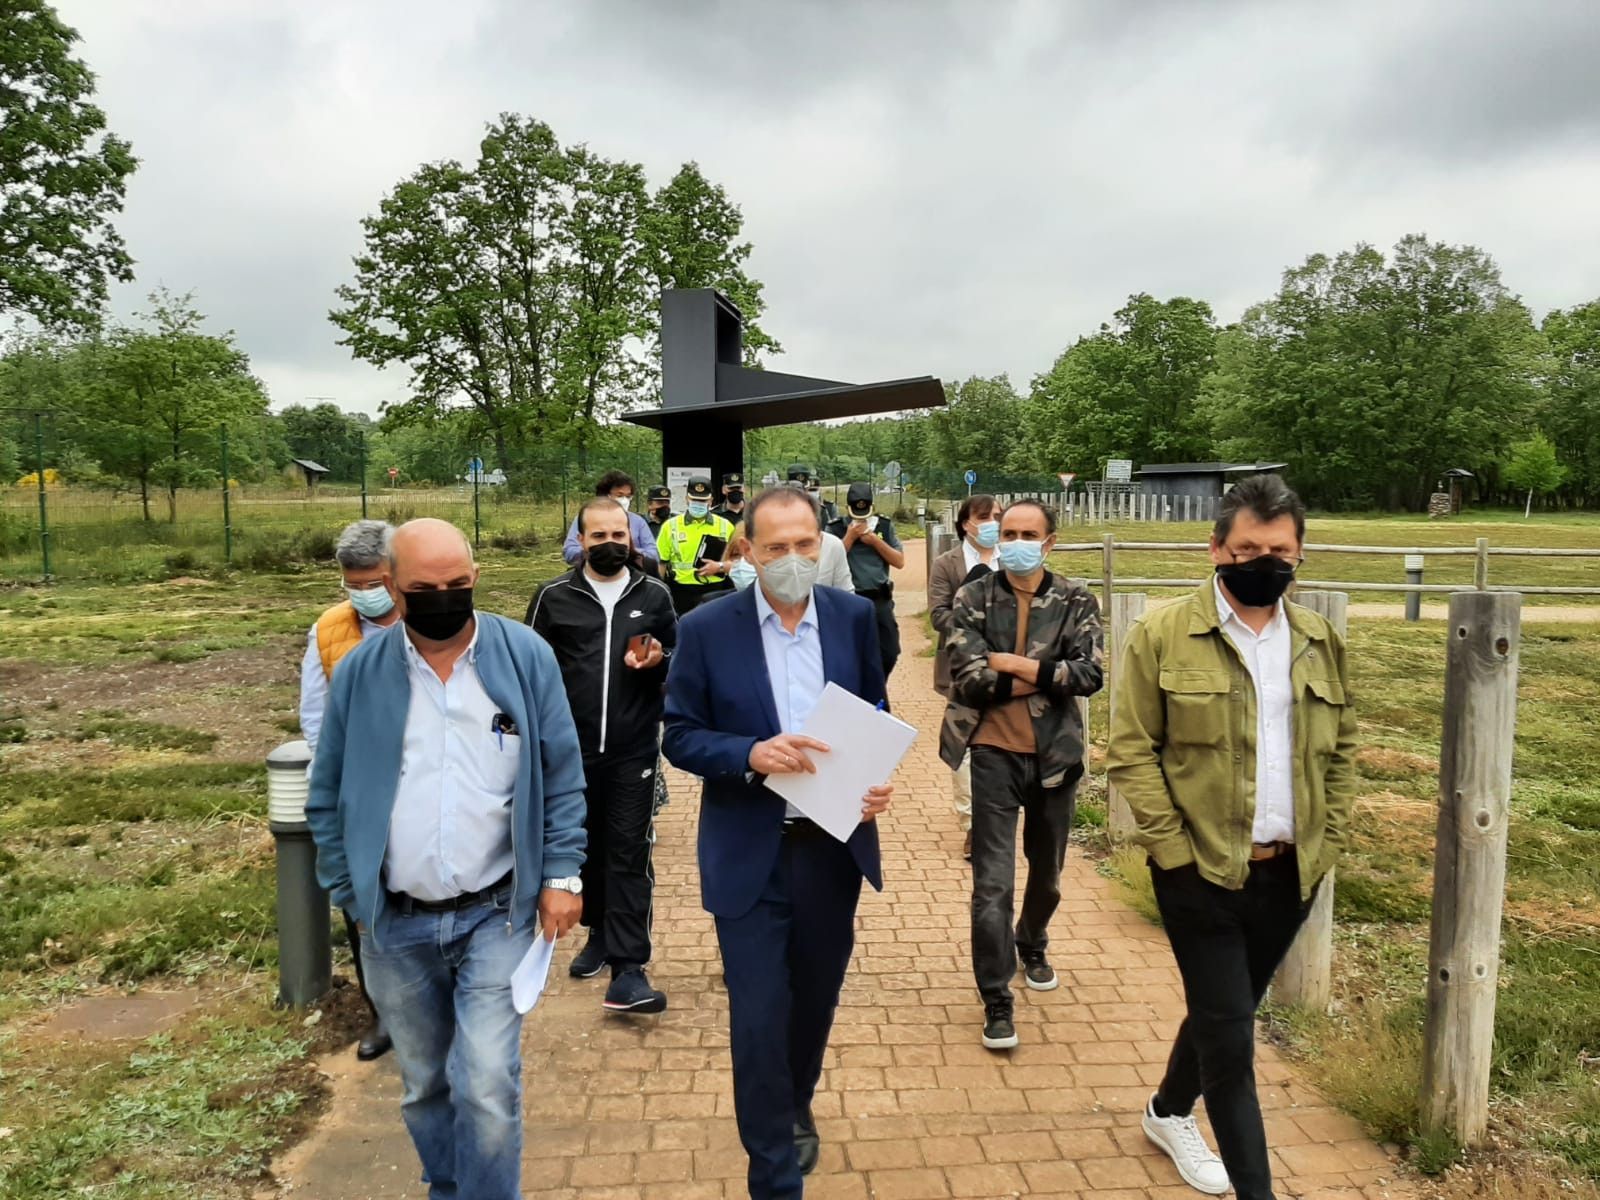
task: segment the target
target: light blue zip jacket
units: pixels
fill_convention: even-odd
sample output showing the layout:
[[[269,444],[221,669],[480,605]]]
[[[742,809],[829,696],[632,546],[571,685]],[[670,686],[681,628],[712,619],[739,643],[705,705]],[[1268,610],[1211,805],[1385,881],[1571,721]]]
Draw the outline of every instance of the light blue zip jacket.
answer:
[[[377,931],[385,896],[381,875],[398,782],[411,689],[406,663],[404,622],[398,622],[347,654],[334,674],[314,764],[306,817],[317,848],[317,874],[335,904],[358,917],[370,931]],[[518,930],[533,925],[543,878],[578,876],[586,851],[584,783],[579,744],[560,672],[550,645],[527,627],[495,615],[478,612],[476,671],[487,694],[521,733],[520,761],[512,801],[513,883],[510,922]]]

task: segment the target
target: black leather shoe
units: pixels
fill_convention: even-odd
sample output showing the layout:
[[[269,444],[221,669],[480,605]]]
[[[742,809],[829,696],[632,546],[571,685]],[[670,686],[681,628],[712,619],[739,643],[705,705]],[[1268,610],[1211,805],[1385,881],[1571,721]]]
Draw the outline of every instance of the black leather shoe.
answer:
[[[392,1041],[381,1021],[375,1021],[364,1032],[357,1045],[357,1058],[361,1061],[369,1061],[379,1058],[391,1050]]]
[[[820,1151],[820,1139],[810,1109],[808,1108],[797,1114],[797,1119],[794,1125],[794,1133],[798,1164],[802,1176],[809,1175],[815,1168],[818,1162]]]

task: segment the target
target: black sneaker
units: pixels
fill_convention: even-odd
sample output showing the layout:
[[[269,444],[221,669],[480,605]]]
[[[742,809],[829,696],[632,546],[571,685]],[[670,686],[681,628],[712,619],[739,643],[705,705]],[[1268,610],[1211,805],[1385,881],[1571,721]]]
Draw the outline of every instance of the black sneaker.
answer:
[[[651,987],[642,968],[629,968],[614,977],[604,997],[603,1006],[607,1011],[641,1014],[653,1014],[663,1012],[668,1005],[664,993]]]
[[[1059,977],[1047,961],[1043,952],[1026,954],[1022,958],[1024,981],[1030,989],[1038,991],[1047,991],[1056,989],[1059,985]]]
[[[985,1005],[985,1022],[982,1038],[984,1047],[993,1050],[1010,1049],[1020,1044],[1013,1021],[1013,1004],[1009,1001],[989,1003]]]
[[[820,1152],[820,1139],[809,1107],[802,1112],[797,1112],[794,1127],[794,1134],[798,1166],[802,1176],[808,1176],[816,1167]]]
[[[591,929],[586,943],[582,950],[575,956],[569,966],[569,974],[575,978],[591,978],[600,973],[607,965],[607,952],[603,934]]]

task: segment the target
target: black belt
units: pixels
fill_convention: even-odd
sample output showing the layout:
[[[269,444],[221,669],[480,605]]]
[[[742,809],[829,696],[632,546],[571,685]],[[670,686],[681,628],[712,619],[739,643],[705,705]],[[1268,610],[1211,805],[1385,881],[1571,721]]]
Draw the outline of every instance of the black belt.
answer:
[[[423,900],[404,893],[386,891],[389,902],[400,910],[401,916],[410,916],[413,912],[438,913],[453,911],[498,899],[498,893],[509,888],[513,878],[513,872],[508,872],[496,882],[482,889],[437,901]]]
[[[878,588],[867,590],[858,590],[856,594],[874,601],[892,598],[894,584],[890,583]]]
[[[809,818],[799,817],[784,819],[782,826],[783,837],[794,839],[807,839],[825,835],[826,831]]]

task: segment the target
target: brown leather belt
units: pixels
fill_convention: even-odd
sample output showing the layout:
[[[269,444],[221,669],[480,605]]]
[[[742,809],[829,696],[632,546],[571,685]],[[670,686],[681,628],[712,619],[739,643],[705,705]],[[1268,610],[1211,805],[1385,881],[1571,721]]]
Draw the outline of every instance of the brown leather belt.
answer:
[[[1295,843],[1281,840],[1268,843],[1253,843],[1251,848],[1250,861],[1255,862],[1270,860],[1295,851]]]

